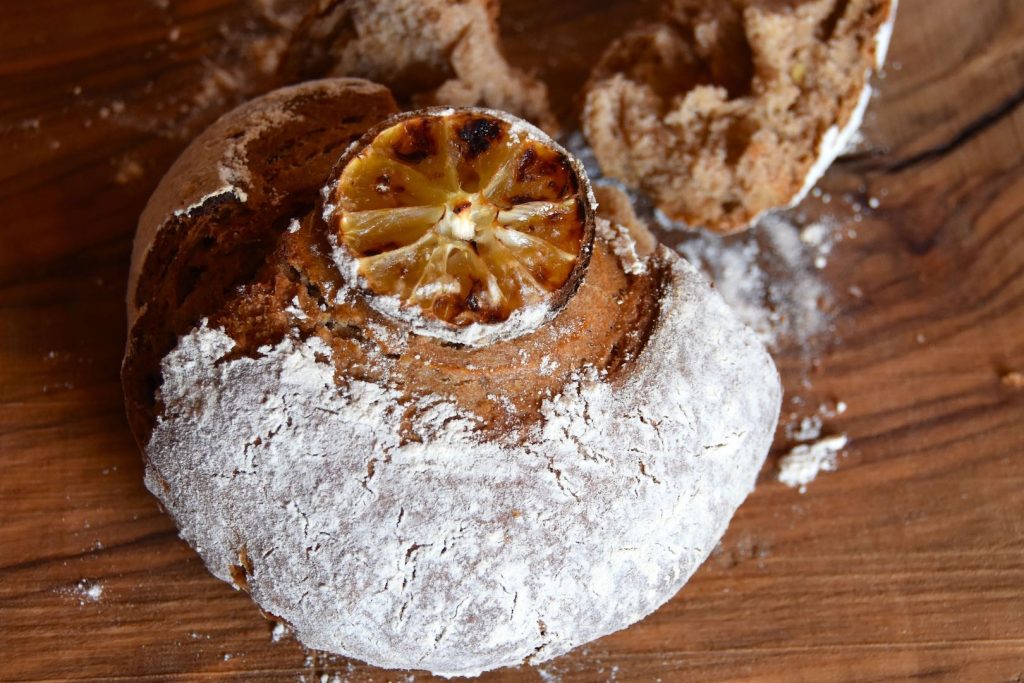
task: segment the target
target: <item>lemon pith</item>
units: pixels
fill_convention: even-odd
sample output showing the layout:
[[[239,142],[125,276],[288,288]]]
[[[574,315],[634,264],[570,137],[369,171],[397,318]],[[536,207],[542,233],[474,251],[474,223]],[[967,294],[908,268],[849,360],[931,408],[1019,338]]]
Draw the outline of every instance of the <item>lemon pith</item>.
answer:
[[[454,327],[503,322],[521,308],[551,300],[567,285],[579,261],[587,230],[586,196],[576,169],[560,149],[506,120],[478,111],[450,111],[412,115],[384,129],[346,161],[335,190],[332,224],[339,246],[354,260],[357,273],[373,293],[398,299],[402,307]]]

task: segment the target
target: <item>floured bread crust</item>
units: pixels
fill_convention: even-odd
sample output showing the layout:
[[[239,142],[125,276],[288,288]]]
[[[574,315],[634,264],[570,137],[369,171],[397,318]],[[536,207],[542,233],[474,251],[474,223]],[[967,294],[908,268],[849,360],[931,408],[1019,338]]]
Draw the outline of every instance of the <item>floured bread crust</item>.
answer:
[[[230,361],[236,343],[220,329],[202,326],[185,337],[163,363],[162,399],[166,407],[148,447],[147,485],[161,500],[215,575],[244,586],[263,609],[289,622],[305,644],[391,668],[416,668],[446,675],[471,675],[500,666],[543,661],[640,619],[673,596],[714,547],[736,508],[751,489],[770,442],[780,399],[775,369],[765,351],[691,267],[663,249],[656,267],[665,268],[663,312],[631,369],[611,379],[586,366],[574,372],[563,388],[542,401],[539,420],[521,434],[487,437],[480,417],[444,395],[427,394],[403,405],[403,392],[382,383],[351,381],[336,385],[332,348],[319,338],[294,335]]]
[[[578,290],[554,320],[525,336],[474,349],[415,334],[406,325],[374,309],[345,282],[331,255],[326,226],[314,206],[279,204],[281,192],[257,191],[287,177],[282,168],[324,169],[294,177],[288,192],[307,197],[324,185],[341,149],[324,143],[319,154],[299,144],[322,126],[316,116],[292,117],[274,127],[277,146],[242,164],[250,183],[229,198],[237,213],[223,213],[224,200],[173,170],[156,193],[167,199],[167,217],[149,231],[130,304],[136,308],[123,375],[131,424],[145,451],[147,484],[215,575],[250,593],[264,611],[291,624],[302,643],[390,668],[425,669],[445,675],[469,675],[497,667],[545,660],[637,621],[671,598],[707,556],[753,484],[773,437],[781,397],[778,375],[765,349],[696,271],[664,247],[645,255],[626,230],[599,220],[592,258]],[[254,215],[279,211],[254,268],[228,285],[190,273],[195,261],[176,256],[186,243],[214,235],[234,235],[219,247],[229,263],[255,228]],[[245,131],[285,105],[289,96],[276,93],[228,116]],[[168,297],[165,282],[198,281],[203,304]],[[211,133],[198,141],[213,166],[232,158],[232,144],[216,145]],[[351,90],[334,90],[336,120],[345,120]]]
[[[302,183],[302,173],[321,175],[334,161],[330,153],[344,151],[344,146],[361,136],[371,126],[398,110],[388,90],[381,85],[355,78],[337,78],[309,82],[279,89],[240,106],[222,117],[203,132],[175,162],[165,175],[176,181],[161,183],[147,203],[140,218],[133,245],[128,291],[137,295],[128,297],[128,320],[131,327],[153,293],[144,284],[139,292],[139,279],[149,252],[157,241],[157,232],[163,229],[174,230],[176,220],[204,212],[225,199],[244,204],[253,192],[255,204],[275,203],[274,198]],[[275,172],[276,187],[269,187],[259,170],[253,176],[252,167],[261,164],[261,154],[280,143],[279,134],[296,126],[306,134],[305,143],[321,162],[321,168],[292,168],[290,175],[284,168]],[[287,184],[281,185],[279,177],[283,171],[288,175]],[[298,144],[294,132],[284,144]],[[343,120],[336,120],[340,108]],[[333,130],[323,130],[329,122]]]
[[[762,213],[798,202],[842,150],[859,125],[868,101],[870,76],[883,59],[896,9],[893,0],[731,0],[716,3],[697,0],[668,0],[658,22],[637,26],[613,44],[596,67],[587,86],[583,125],[603,172],[647,193],[669,218],[720,232],[732,232],[746,227]]]
[[[507,111],[533,122],[553,134],[558,128],[549,106],[546,85],[509,65],[501,50],[497,0],[321,0],[315,3],[299,26],[282,63],[281,76],[287,82],[323,76],[356,76],[387,84],[400,101],[418,107],[431,105],[482,106]]]
[[[628,231],[638,254],[648,256],[654,252],[658,243],[648,224],[637,213],[631,199],[625,191],[615,185],[604,183],[593,185],[593,191],[598,204],[598,214],[618,230],[624,229]]]
[[[239,286],[251,280],[294,218],[310,212],[318,199],[322,181],[345,148],[372,126],[398,110],[387,88],[358,79],[325,79],[277,90],[228,112],[194,140],[170,168],[143,210],[134,242],[127,295],[128,341],[122,372],[130,424],[141,447],[145,445],[157,407],[153,395],[159,384],[159,361],[200,318],[216,313]]]

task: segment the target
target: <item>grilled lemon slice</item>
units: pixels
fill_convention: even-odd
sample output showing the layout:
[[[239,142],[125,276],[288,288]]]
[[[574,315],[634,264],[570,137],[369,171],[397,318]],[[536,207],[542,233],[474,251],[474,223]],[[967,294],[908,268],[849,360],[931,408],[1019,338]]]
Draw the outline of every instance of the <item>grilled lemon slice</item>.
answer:
[[[330,187],[325,214],[335,245],[335,257],[350,279],[369,291],[371,303],[377,309],[412,323],[417,331],[461,343],[479,345],[529,332],[558,312],[576,290],[588,262],[594,234],[594,201],[581,164],[540,130],[508,114],[484,109],[434,109],[401,114],[370,132],[347,152],[338,167],[337,181]]]

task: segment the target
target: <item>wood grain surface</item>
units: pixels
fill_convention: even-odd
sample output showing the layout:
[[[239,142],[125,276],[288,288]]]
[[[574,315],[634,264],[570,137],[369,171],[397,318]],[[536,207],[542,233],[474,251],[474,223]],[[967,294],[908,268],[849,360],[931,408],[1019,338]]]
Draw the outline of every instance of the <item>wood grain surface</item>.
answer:
[[[806,348],[783,348],[777,356],[791,400],[847,402],[849,410],[825,422],[826,433],[847,433],[852,441],[836,472],[824,474],[803,495],[772,480],[773,461],[787,444],[781,435],[758,488],[736,516],[720,548],[675,599],[640,623],[536,669],[506,669],[483,676],[485,681],[951,681],[1024,682],[1024,392],[1011,372],[1024,370],[1024,7],[1020,0],[903,0],[886,76],[879,80],[861,150],[837,163],[822,184],[832,196],[874,201],[857,222],[857,237],[838,244],[823,273],[836,297],[834,330],[809,362]],[[123,299],[130,243],[137,215],[157,179],[200,126],[263,85],[230,67],[253,57],[246,46],[273,41],[283,2],[218,0],[43,0],[0,5],[0,681],[429,681],[303,650],[293,639],[271,640],[271,628],[248,598],[210,576],[143,487],[139,455],[126,426],[118,375],[125,326]],[[505,3],[503,22],[512,59],[550,80],[560,113],[571,112],[580,80],[596,54],[646,3],[524,0]]]

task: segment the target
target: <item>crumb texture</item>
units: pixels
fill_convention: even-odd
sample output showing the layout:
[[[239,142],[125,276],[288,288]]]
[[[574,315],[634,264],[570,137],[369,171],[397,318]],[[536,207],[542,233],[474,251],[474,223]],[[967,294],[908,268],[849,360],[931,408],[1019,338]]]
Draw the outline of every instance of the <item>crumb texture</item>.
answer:
[[[283,62],[282,75],[287,82],[322,76],[351,76],[365,78],[388,85],[399,100],[414,107],[438,104],[461,106],[479,105],[507,111],[527,119],[553,133],[557,127],[549,106],[546,85],[510,65],[502,53],[498,23],[499,3],[495,0],[323,0],[314,4],[296,32]]]
[[[672,219],[721,232],[732,232],[746,227],[764,212],[797,202],[844,148],[859,124],[868,100],[870,77],[884,51],[896,5],[889,0],[733,0],[717,3],[671,0],[664,5],[660,20],[635,26],[611,46],[594,69],[585,95],[584,130],[604,173],[648,194],[662,211]]]
[[[232,357],[235,340],[205,322],[185,336],[163,362],[160,398],[164,407],[148,445],[147,486],[158,496],[215,575],[249,591],[264,610],[289,622],[305,645],[354,657],[388,668],[417,668],[461,676],[525,660],[540,662],[637,621],[670,598],[711,551],[736,508],[751,489],[770,442],[779,408],[780,387],[773,363],[751,331],[740,324],[697,272],[665,249],[656,256],[669,262],[661,314],[630,372],[612,379],[584,366],[540,406],[541,419],[517,440],[482,436],[479,417],[441,395],[421,395],[411,403],[385,384],[336,378],[331,348],[317,337],[290,335],[248,357]],[[410,419],[418,440],[404,438]]]

